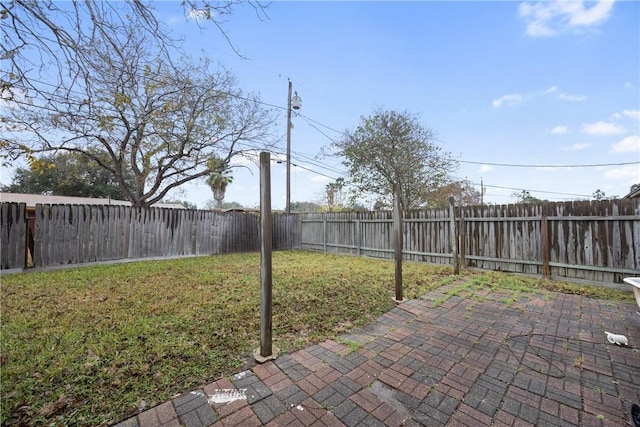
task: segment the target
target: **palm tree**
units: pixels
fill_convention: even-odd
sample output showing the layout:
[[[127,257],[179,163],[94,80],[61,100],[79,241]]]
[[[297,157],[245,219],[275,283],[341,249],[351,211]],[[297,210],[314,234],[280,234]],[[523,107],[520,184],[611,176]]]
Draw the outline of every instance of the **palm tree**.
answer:
[[[217,172],[209,176],[207,180],[207,183],[210,187],[213,193],[216,204],[216,208],[221,208],[223,203],[227,186],[229,184],[233,181],[233,177],[228,173],[231,173],[227,170],[222,172]]]
[[[224,199],[227,186],[234,180],[230,173],[230,170],[225,162],[218,158],[214,158],[208,161],[209,169],[213,172],[209,176],[206,181],[213,193],[216,204],[216,208],[221,208]]]

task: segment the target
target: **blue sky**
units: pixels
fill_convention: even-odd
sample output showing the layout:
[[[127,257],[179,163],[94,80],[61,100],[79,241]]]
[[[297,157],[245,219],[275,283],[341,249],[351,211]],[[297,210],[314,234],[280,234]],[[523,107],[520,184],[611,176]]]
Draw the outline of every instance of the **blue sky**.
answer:
[[[461,161],[479,163],[461,163],[455,176],[486,185],[485,201],[498,204],[515,202],[513,188],[529,190],[533,196],[551,200],[585,199],[599,188],[609,196],[625,196],[631,184],[640,182],[640,165],[575,168],[502,167],[494,164],[555,165],[609,164],[640,161],[640,3],[635,1],[599,2],[482,2],[361,2],[272,2],[267,11],[268,19],[258,19],[253,9],[245,4],[224,26],[235,47],[248,59],[238,58],[213,25],[186,19],[179,2],[156,2],[158,16],[176,36],[184,38],[186,51],[194,57],[207,56],[234,71],[243,90],[260,94],[263,102],[286,108],[288,78],[302,99],[302,116],[293,116],[292,145],[292,201],[320,201],[326,183],[346,173],[338,158],[316,156],[345,130],[357,127],[360,117],[379,107],[417,113],[423,125],[437,132],[437,143]],[[234,180],[227,190],[226,201],[236,201],[250,208],[259,205],[259,174],[256,167],[248,163],[234,171]],[[285,164],[272,163],[272,208],[284,208]],[[178,198],[190,200],[203,209],[213,194],[203,182],[189,184]],[[286,111],[277,112],[281,152],[285,152]]]

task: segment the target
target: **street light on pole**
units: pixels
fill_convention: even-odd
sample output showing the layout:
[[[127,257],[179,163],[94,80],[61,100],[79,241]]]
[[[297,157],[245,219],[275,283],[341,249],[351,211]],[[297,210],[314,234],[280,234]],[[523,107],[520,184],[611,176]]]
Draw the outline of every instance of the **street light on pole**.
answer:
[[[287,119],[287,147],[286,162],[287,166],[286,175],[286,196],[285,213],[290,214],[290,177],[291,155],[291,129],[292,125],[291,120],[291,115],[292,109],[299,110],[301,106],[301,100],[296,91],[292,99],[292,82],[288,81],[288,96]]]

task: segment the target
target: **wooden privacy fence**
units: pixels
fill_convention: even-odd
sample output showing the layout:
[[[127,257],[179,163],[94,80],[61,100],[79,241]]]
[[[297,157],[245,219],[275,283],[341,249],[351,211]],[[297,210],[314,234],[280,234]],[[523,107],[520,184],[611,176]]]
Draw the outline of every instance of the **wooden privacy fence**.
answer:
[[[113,205],[37,205],[35,210],[28,211],[24,204],[2,203],[1,208],[1,268],[24,268],[28,265],[38,267],[112,260],[254,251],[259,250],[259,217],[253,213],[153,208],[137,208]],[[298,246],[298,215],[273,215],[273,249],[290,249]]]
[[[440,264],[452,264],[458,258],[461,266],[607,283],[621,283],[623,276],[640,276],[640,202],[637,198],[611,201],[457,207],[453,209],[436,209],[411,212],[404,220],[403,259]],[[41,205],[29,210],[24,204],[2,203],[0,207],[0,265],[2,269],[23,268],[29,263],[37,267],[121,259],[254,251],[259,249],[259,217],[252,213],[202,211],[155,208],[144,209],[110,205]],[[273,215],[273,249],[299,248],[318,251],[384,258],[393,258],[393,221],[391,212]],[[459,243],[455,257],[452,248],[455,240]]]
[[[450,265],[454,262],[453,243],[457,238],[460,266],[540,275],[550,277],[606,283],[620,283],[625,276],[640,275],[640,200],[620,200],[490,206],[473,206],[410,212],[403,221],[404,235],[403,259]],[[301,214],[301,249],[384,258],[393,258],[393,221],[390,212],[368,212],[360,213]]]

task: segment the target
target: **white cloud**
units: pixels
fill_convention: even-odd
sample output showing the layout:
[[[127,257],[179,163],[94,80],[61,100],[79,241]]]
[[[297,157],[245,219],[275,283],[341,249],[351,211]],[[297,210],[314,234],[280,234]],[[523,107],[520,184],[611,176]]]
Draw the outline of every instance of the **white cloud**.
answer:
[[[585,9],[583,2],[565,2],[570,3],[568,8],[570,16],[570,26],[587,26],[596,25],[608,19],[615,0],[601,0],[591,7]]]
[[[574,1],[553,0],[551,1],[542,1],[535,3],[530,3],[524,2],[519,5],[519,14],[527,21],[526,34],[533,37],[548,37],[556,35],[562,32],[587,28],[598,25],[604,22],[609,18],[614,1],[612,0],[601,0],[594,4],[589,2],[586,7],[584,0]]]
[[[640,151],[640,135],[633,135],[627,137],[623,139],[619,142],[612,145],[612,151],[616,153]]]
[[[566,134],[568,131],[568,127],[563,125],[559,126],[555,126],[551,131],[552,134]]]
[[[625,180],[630,183],[634,183],[640,181],[640,168],[636,165],[626,165],[612,169],[606,172],[604,176],[608,179],[617,180]]]
[[[557,97],[558,99],[563,100],[577,102],[581,102],[586,100],[588,96],[582,95],[573,95],[564,93],[560,93]]]
[[[577,143],[570,146],[566,146],[561,148],[561,150],[566,151],[576,151],[583,150],[590,147],[593,144],[585,143]]]
[[[555,84],[547,89],[543,90],[532,91],[524,93],[513,93],[505,95],[492,101],[493,108],[499,108],[503,106],[507,106],[512,107],[531,100],[534,99],[557,93],[556,98],[561,100],[577,102],[581,102],[587,99],[587,95],[575,95],[562,92],[558,93],[559,89]]]
[[[582,132],[591,135],[612,135],[624,133],[625,129],[613,123],[600,121],[595,123],[582,125]]]
[[[640,121],[640,110],[624,110],[622,114],[627,117]]]
[[[478,171],[482,173],[491,171],[493,168],[489,165],[482,165]]]
[[[633,84],[630,82],[625,82],[624,84],[624,88],[626,89],[630,89],[633,88]]]
[[[508,94],[501,97],[492,101],[493,108],[499,108],[503,106],[503,104],[507,106],[514,106],[519,104],[524,101],[524,95],[515,93],[517,94]]]

